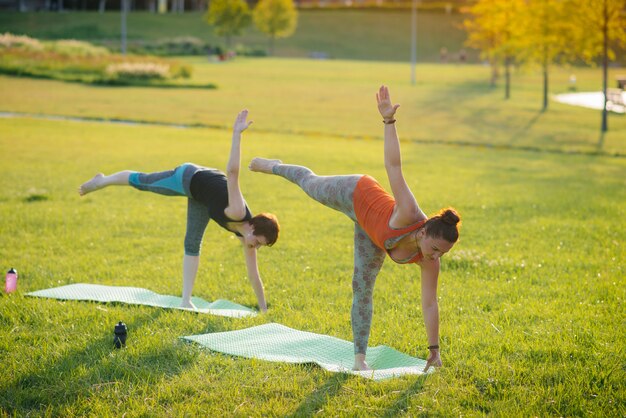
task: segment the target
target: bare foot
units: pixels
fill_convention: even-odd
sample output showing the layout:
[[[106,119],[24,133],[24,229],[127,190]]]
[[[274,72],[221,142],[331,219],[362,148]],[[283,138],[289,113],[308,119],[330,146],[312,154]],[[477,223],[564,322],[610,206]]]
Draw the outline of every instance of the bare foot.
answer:
[[[371,370],[371,369],[364,359],[365,356],[359,359],[360,355],[356,355],[355,362],[353,368],[354,371],[364,371]]]
[[[190,301],[188,302],[182,302],[180,307],[188,309],[197,310],[197,307]]]
[[[102,173],[98,173],[98,174],[88,181],[80,186],[78,191],[81,196],[83,196],[93,191],[100,189],[105,186],[104,181],[103,183],[104,176]]]
[[[257,157],[252,160],[249,165],[249,169],[252,171],[265,173],[269,174],[273,174],[272,168],[277,165],[282,163],[282,161],[277,159],[271,159],[259,158]]]

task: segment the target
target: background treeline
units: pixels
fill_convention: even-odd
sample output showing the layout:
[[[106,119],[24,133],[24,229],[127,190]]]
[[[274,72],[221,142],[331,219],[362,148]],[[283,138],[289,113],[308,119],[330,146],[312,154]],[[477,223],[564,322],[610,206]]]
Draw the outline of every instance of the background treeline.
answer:
[[[276,42],[274,55],[282,57],[303,58],[314,56],[335,59],[390,61],[410,61],[410,12],[406,10],[388,10],[384,12],[367,10],[317,10],[299,9],[297,27],[293,35]],[[208,53],[207,48],[226,48],[225,39],[217,34],[215,28],[206,23],[206,12],[161,15],[157,13],[133,12],[128,14],[128,51],[147,49],[154,54],[155,50],[172,51],[180,56],[188,53],[176,53],[181,49],[200,54]],[[108,47],[114,50],[120,48],[120,11],[100,14],[95,12],[67,13],[26,13],[8,12],[0,13],[0,31],[42,39],[77,39]],[[451,62],[455,61],[460,49],[467,49],[467,62],[476,62],[480,59],[476,50],[463,46],[467,36],[462,26],[464,15],[458,13],[422,12],[418,14],[418,62],[439,62],[441,47],[447,48]],[[267,37],[252,24],[238,36],[232,37],[232,49],[258,51],[267,49]],[[166,44],[179,44],[175,48]]]
[[[15,10],[23,12],[34,11],[97,11],[101,12],[121,10],[122,0],[0,0],[0,9]],[[306,9],[369,9],[408,8],[412,7],[412,0],[294,0],[294,5],[299,8]],[[130,0],[130,9],[138,11],[181,13],[189,11],[205,11],[210,4],[210,0]],[[444,11],[448,13],[456,11],[465,6],[472,3],[472,0],[419,0],[418,9],[426,11]],[[246,0],[249,6],[254,7],[260,0]]]

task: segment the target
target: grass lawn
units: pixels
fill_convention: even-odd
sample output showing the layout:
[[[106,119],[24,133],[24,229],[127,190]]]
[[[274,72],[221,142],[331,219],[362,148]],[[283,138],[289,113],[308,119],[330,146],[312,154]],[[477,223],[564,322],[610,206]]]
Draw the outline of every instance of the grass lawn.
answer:
[[[432,143],[440,142],[563,151],[595,152],[600,138],[600,111],[551,102],[549,111],[541,113],[541,76],[533,71],[515,73],[513,80],[512,99],[504,100],[503,85],[492,88],[488,86],[489,68],[477,65],[454,65],[422,64],[416,68],[418,83],[411,86],[409,64],[355,61],[322,61],[287,59],[240,59],[225,63],[212,63],[202,57],[180,60],[194,67],[192,84],[215,83],[219,87],[214,90],[190,89],[104,88],[52,81],[0,77],[0,89],[3,93],[0,110],[29,113],[204,125],[219,127],[229,126],[233,115],[244,107],[249,108],[259,130],[312,136],[325,135],[365,138],[381,138],[380,118],[375,107],[374,95],[379,84],[384,82],[390,86],[393,99],[400,103],[398,129],[403,139]],[[604,136],[603,152],[626,154],[626,116],[611,114],[609,118],[609,132]],[[577,69],[578,91],[599,91],[601,84],[601,69]],[[567,92],[570,70],[555,68],[551,76],[553,94]],[[611,79],[622,70],[612,69],[609,75]]]
[[[214,80],[220,87],[212,91],[90,87],[51,81],[0,77],[1,111],[129,119],[211,125],[186,129],[161,126],[134,126],[21,118],[0,118],[0,149],[6,161],[0,168],[1,259],[6,270],[14,266],[20,273],[18,293],[0,296],[1,415],[108,416],[124,413],[128,416],[398,416],[622,416],[626,415],[625,322],[626,158],[593,154],[600,122],[599,112],[552,103],[549,112],[539,113],[540,95],[538,77],[532,73],[516,74],[512,100],[502,101],[502,92],[483,86],[489,70],[476,66],[419,66],[420,84],[410,86],[407,65],[364,62],[263,59],[211,64],[195,59],[196,77]],[[381,125],[373,96],[380,82],[389,83],[393,99],[402,104],[398,114],[406,179],[427,214],[451,204],[463,214],[462,239],[444,259],[439,288],[443,369],[426,378],[406,377],[377,383],[354,377],[328,373],[315,366],[274,363],[223,356],[180,341],[178,336],[239,329],[270,322],[351,340],[350,318],[353,227],[347,218],[310,200],[298,188],[277,177],[244,172],[241,185],[252,211],[274,211],[282,223],[281,239],[273,248],[260,249],[259,260],[270,311],[255,318],[233,319],[146,307],[59,301],[24,297],[28,291],[79,282],[142,287],[164,294],[179,295],[186,204],[184,199],[141,193],[127,187],[110,188],[80,199],[76,187],[96,173],[132,169],[156,172],[189,161],[225,169],[232,120],[239,109],[247,105],[255,122],[244,135],[243,162],[260,155],[309,166],[319,174],[369,173],[388,187],[382,161]],[[388,262],[377,279],[371,346],[383,344],[419,358],[427,355],[420,301],[419,269]],[[195,295],[208,300],[223,298],[254,307],[239,244],[213,224],[207,229]],[[612,115],[604,149],[624,154],[625,118]],[[129,326],[128,348],[112,349],[113,326],[121,319]],[[599,70],[577,72],[581,91],[598,85]],[[567,71],[555,72],[555,89],[566,90]],[[457,146],[447,142],[469,141],[477,146]],[[557,152],[528,151],[524,146]]]

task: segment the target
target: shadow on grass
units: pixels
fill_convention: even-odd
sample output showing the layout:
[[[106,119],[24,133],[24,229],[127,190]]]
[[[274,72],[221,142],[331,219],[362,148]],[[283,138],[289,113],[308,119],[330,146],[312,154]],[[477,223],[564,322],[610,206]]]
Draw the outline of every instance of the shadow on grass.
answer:
[[[47,363],[37,365],[35,370],[15,380],[7,379],[0,388],[0,404],[5,412],[12,416],[47,414],[61,411],[81,399],[88,399],[101,390],[117,390],[108,388],[117,386],[134,385],[158,380],[165,374],[169,376],[179,374],[194,362],[192,357],[184,361],[184,356],[180,356],[176,341],[163,347],[132,355],[124,350],[115,349],[113,343],[113,328],[106,335],[93,340],[88,344],[65,351],[62,355],[57,357],[50,355]],[[127,324],[129,331],[127,346],[133,343],[133,333],[145,324],[155,322],[165,311],[160,309]],[[178,361],[168,361],[174,358]]]
[[[542,111],[538,111],[533,117],[529,119],[527,123],[519,130],[513,134],[510,138],[508,142],[511,145],[515,144],[522,136],[526,134],[539,119],[541,115],[542,115],[546,112]]]
[[[601,131],[596,148],[597,153],[602,153],[602,151],[604,144],[605,136],[605,132]]]
[[[406,413],[409,406],[411,397],[421,392],[424,386],[426,379],[428,375],[423,375],[418,377],[416,381],[400,395],[396,401],[391,406],[387,408],[386,412],[381,416],[385,417],[395,417],[401,414]]]
[[[340,392],[343,385],[348,379],[353,378],[353,376],[346,373],[333,373],[322,386],[314,390],[300,405],[295,411],[287,416],[291,418],[293,417],[310,416],[322,411],[324,406],[328,403],[328,400],[335,396]],[[317,365],[311,366],[314,367],[318,367]]]
[[[443,112],[447,113],[456,108],[465,107],[467,101],[475,101],[477,97],[492,94],[495,88],[482,81],[469,81],[439,86],[435,98],[428,103],[428,111]],[[475,122],[475,114],[471,114],[470,121]],[[479,112],[489,113],[490,109],[484,109]],[[475,108],[473,110],[479,110]]]

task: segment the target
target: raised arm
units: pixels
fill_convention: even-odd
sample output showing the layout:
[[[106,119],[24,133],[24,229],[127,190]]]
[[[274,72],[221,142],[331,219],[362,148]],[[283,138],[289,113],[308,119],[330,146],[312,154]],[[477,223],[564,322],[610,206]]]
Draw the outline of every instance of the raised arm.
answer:
[[[378,110],[383,118],[384,126],[384,158],[386,170],[396,204],[394,212],[390,220],[391,227],[399,228],[412,224],[426,218],[425,214],[421,211],[416,201],[403,176],[400,145],[395,125],[395,114],[399,104],[392,105],[388,89],[386,86],[381,86],[376,96],[377,98]]]
[[[244,218],[246,214],[245,207],[245,202],[239,184],[239,178],[241,154],[241,135],[243,131],[249,127],[252,121],[247,121],[248,111],[243,109],[237,116],[233,128],[232,142],[229,159],[226,170],[228,195],[228,206],[225,210],[225,214],[231,219],[236,220],[240,220]]]

